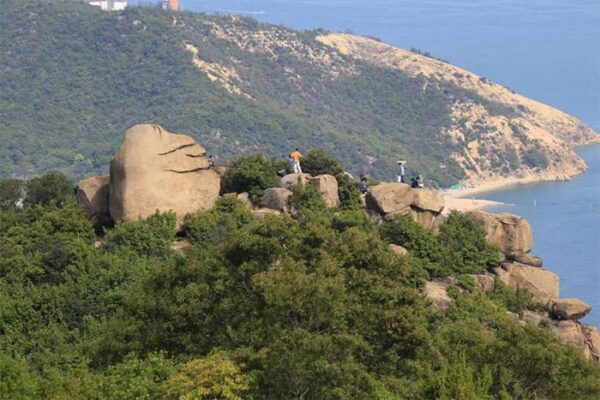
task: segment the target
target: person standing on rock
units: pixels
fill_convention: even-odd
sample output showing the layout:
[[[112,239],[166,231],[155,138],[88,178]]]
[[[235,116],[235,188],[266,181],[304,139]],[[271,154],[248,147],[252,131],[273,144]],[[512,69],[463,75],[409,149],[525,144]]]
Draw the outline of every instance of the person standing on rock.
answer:
[[[398,161],[399,168],[399,172],[397,176],[397,181],[400,183],[405,183],[405,177],[404,179],[405,173],[405,169],[404,164],[407,162],[403,160],[399,160],[401,161]]]
[[[293,158],[294,162],[294,173],[302,173],[300,162],[302,155],[299,150],[297,147],[293,153],[291,153],[291,157]]]

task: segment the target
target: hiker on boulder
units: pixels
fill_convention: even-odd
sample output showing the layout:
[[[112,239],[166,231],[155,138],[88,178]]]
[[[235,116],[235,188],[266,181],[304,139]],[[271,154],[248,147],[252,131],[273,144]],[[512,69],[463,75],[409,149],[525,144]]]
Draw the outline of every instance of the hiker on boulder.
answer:
[[[302,155],[299,150],[299,148],[296,148],[295,151],[290,154],[291,158],[295,161],[293,167],[294,173],[302,173],[300,162]]]

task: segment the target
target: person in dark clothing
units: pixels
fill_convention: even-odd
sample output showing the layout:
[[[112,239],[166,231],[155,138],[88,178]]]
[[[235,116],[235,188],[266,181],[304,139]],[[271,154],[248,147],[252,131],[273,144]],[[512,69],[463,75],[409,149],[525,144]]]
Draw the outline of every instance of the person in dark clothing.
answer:
[[[412,177],[410,183],[411,188],[418,188],[419,186],[418,187],[418,182],[415,177]]]
[[[366,193],[368,189],[367,188],[367,180],[366,176],[362,175],[360,178],[359,187],[360,192],[362,193]]]

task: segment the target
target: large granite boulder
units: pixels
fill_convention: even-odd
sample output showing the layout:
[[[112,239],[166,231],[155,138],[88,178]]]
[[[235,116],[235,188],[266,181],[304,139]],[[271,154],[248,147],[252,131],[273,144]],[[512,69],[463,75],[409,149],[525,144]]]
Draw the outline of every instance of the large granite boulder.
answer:
[[[201,209],[212,208],[219,196],[221,178],[213,169],[205,153],[205,149],[199,145],[189,136],[171,133],[156,125],[145,124],[132,127],[125,133],[123,141],[116,156],[112,160],[110,166],[110,186],[109,201],[110,213],[114,220],[135,220],[148,217],[156,211],[172,211],[176,213],[178,226],[182,225],[185,214]]]
[[[447,291],[448,287],[452,286],[452,283],[447,281],[441,280],[435,280],[433,281],[428,281],[426,282],[423,290],[425,295],[432,303],[435,308],[440,312],[445,312],[448,308],[452,301],[452,298],[448,295]]]
[[[483,274],[471,274],[469,275],[473,280],[476,289],[478,289],[486,293],[492,292],[494,288],[494,282],[495,280],[494,275],[487,273]]]
[[[591,307],[587,304],[580,300],[576,298],[564,298],[552,300],[550,307],[550,311],[553,317],[559,319],[578,320],[584,317],[591,311]]]
[[[430,230],[435,234],[438,234],[440,225],[443,221],[443,216],[439,213],[434,212],[429,210],[423,210],[413,206],[411,206],[395,212],[386,215],[385,218],[388,219],[393,218],[397,216],[405,216],[410,218],[416,222],[424,228]]]
[[[496,215],[481,211],[474,211],[470,213],[481,223],[486,236],[487,241],[498,246],[503,253],[508,254],[527,253],[531,250],[533,243],[531,226],[525,219],[519,216],[504,213]]]
[[[286,189],[291,190],[300,182],[304,185],[308,184],[311,177],[309,174],[301,173],[292,173],[294,174],[289,174],[279,178],[278,182],[278,186]]]
[[[265,190],[261,203],[265,207],[273,210],[282,211],[289,211],[290,200],[292,196],[292,192],[290,190],[283,188],[269,188]]]
[[[543,261],[540,257],[521,252],[513,253],[507,255],[507,259],[518,263],[536,267],[543,267]]]
[[[589,358],[596,362],[600,363],[600,333],[597,327],[592,325],[584,324],[582,326],[582,330],[586,338],[587,345],[589,349]]]
[[[320,194],[323,201],[327,207],[334,207],[338,206],[340,202],[338,192],[338,183],[335,177],[327,174],[324,174],[313,177],[309,177],[308,180],[309,184],[314,185],[318,190]]]
[[[397,213],[411,205],[413,201],[413,195],[410,186],[402,183],[382,183],[370,188],[366,196],[367,207],[371,209],[376,210],[383,215]]]
[[[503,266],[494,269],[494,273],[507,285],[515,289],[527,289],[532,295],[534,300],[540,302],[547,304],[552,300],[559,297],[559,279],[557,275],[545,269],[534,267],[511,264],[504,264]]]
[[[408,254],[408,250],[405,248],[399,245],[393,244],[389,244],[389,250],[396,254],[400,256],[405,256]]]
[[[440,192],[436,190],[426,189],[413,189],[412,192],[413,196],[412,205],[417,208],[421,210],[431,211],[435,213],[439,213],[443,211],[445,204],[445,200],[443,196]]]
[[[574,321],[570,320],[563,320],[559,321],[553,321],[550,325],[551,332],[562,342],[566,344],[571,344],[586,349],[586,338],[581,328],[581,325]]]
[[[81,180],[75,189],[77,201],[83,209],[85,214],[98,233],[104,227],[112,225],[112,220],[109,211],[109,176],[97,176]]]

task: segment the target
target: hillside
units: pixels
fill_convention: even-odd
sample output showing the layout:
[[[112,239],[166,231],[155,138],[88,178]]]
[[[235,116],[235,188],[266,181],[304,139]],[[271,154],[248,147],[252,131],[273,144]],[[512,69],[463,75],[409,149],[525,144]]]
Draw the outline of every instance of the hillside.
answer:
[[[570,149],[595,139],[594,132],[573,118],[443,62],[392,47],[372,39],[320,31],[300,32],[239,17],[219,17],[190,13],[175,14],[152,8],[131,8],[123,12],[110,14],[77,2],[54,0],[0,1],[0,140],[0,175],[25,177],[55,168],[76,177],[106,172],[106,166],[126,129],[140,122],[158,123],[170,130],[191,134],[222,162],[239,153],[261,151],[280,158],[296,146],[306,149],[320,147],[329,150],[353,173],[362,172],[370,163],[373,177],[392,178],[398,158],[408,159],[409,173],[420,173],[444,186],[463,179],[475,183],[509,177],[567,178],[584,170],[586,165]]]

